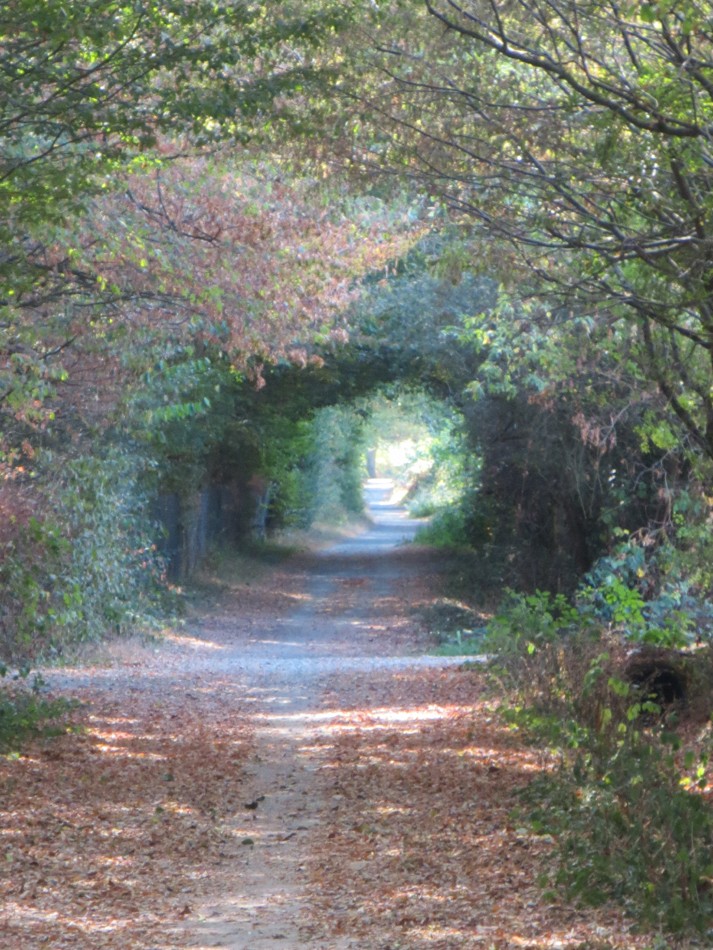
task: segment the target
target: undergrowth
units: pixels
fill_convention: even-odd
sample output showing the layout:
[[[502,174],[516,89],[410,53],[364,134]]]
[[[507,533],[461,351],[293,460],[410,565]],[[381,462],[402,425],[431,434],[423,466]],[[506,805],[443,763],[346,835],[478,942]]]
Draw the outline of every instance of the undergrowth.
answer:
[[[44,510],[16,529],[4,544],[0,561],[0,587],[4,595],[0,611],[0,657],[9,662],[57,662],[82,644],[95,643],[111,635],[133,633],[161,622],[166,591],[161,560],[151,540],[147,497],[140,485],[143,461],[117,449],[100,457],[82,456],[57,466],[53,454],[45,452]]]
[[[73,701],[63,698],[48,698],[42,695],[43,680],[37,675],[31,678],[29,672],[25,670],[12,674],[3,666],[0,671],[0,754],[5,755],[17,753],[29,739],[43,736],[47,737],[63,734],[66,730],[66,717],[75,705]]]
[[[684,655],[665,644],[652,654],[659,663],[669,656],[685,664],[688,694],[671,699],[652,682],[642,683],[628,675],[633,652],[620,635],[590,610],[582,610],[560,596],[539,592],[532,595],[512,595],[489,625],[483,648],[496,657],[490,664],[490,674],[504,700],[503,714],[512,726],[534,742],[551,748],[558,766],[529,786],[522,807],[535,832],[553,836],[558,860],[543,871],[543,885],[562,890],[568,898],[593,905],[617,900],[642,927],[706,940],[713,922],[713,812],[709,797],[708,761],[712,740],[710,683],[713,679],[713,647],[703,646]],[[652,649],[642,637],[633,655]]]
[[[485,629],[482,615],[460,599],[443,597],[419,609],[417,613],[419,622],[427,629],[436,642],[434,654],[444,656],[457,656],[481,653]]]

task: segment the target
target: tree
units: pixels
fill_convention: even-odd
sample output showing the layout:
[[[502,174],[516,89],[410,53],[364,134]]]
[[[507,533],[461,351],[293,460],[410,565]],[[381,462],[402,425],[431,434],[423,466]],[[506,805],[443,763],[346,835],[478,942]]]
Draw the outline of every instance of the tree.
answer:
[[[370,40],[379,52],[380,81],[346,91],[379,119],[379,147],[368,150],[367,163],[394,168],[396,163],[438,190],[471,227],[474,251],[492,258],[493,240],[514,247],[502,276],[517,263],[520,282],[554,302],[593,314],[600,323],[626,319],[636,327],[637,341],[632,355],[661,389],[678,420],[699,449],[713,457],[713,157],[710,141],[713,124],[713,35],[708,4],[696,1],[648,3],[578,0],[432,0],[408,6],[390,28],[386,15]]]
[[[3,561],[2,587],[17,594],[1,635],[9,644],[19,617],[38,628],[40,602],[60,605],[47,613],[47,637],[81,626],[97,628],[119,603],[112,592],[143,569],[144,547],[112,527],[112,516],[147,529],[155,516],[147,505],[160,480],[194,493],[214,475],[226,442],[261,449],[258,422],[238,415],[252,402],[232,395],[259,390],[270,362],[316,365],[313,346],[346,336],[342,311],[360,274],[390,259],[410,226],[404,215],[385,224],[379,209],[353,215],[318,181],[305,181],[269,154],[278,126],[290,128],[324,71],[312,53],[352,17],[359,2],[238,3],[209,0],[171,0],[167,2],[94,0],[82,5],[51,0],[11,0],[0,9],[0,461]],[[80,604],[73,599],[84,553],[95,565]],[[262,461],[257,450],[240,465]],[[121,554],[138,551],[132,567]],[[77,620],[90,602],[96,610]],[[76,616],[60,607],[72,601]]]
[[[0,219],[8,237],[20,237],[25,224],[64,220],[68,211],[77,211],[86,193],[107,187],[110,173],[157,140],[158,135],[189,135],[193,144],[213,143],[226,137],[243,141],[269,122],[269,111],[277,96],[287,97],[297,89],[302,93],[314,74],[310,60],[298,54],[316,47],[335,27],[344,25],[352,15],[352,4],[280,4],[280,11],[268,11],[263,3],[233,3],[220,0],[169,0],[163,3],[90,0],[81,6],[53,0],[9,0],[0,14],[0,137],[3,159],[0,180]],[[5,255],[6,268],[13,256]]]
[[[54,384],[67,375],[59,360],[78,338],[99,317],[104,330],[107,311],[123,300],[147,299],[146,288],[107,281],[96,263],[106,250],[97,234],[89,234],[97,201],[126,186],[125,175],[165,165],[182,153],[196,154],[227,140],[244,144],[252,135],[270,135],[270,109],[278,96],[282,104],[317,80],[309,52],[352,16],[352,4],[283,4],[269,11],[264,3],[236,3],[211,0],[171,0],[165,3],[91,0],[81,5],[52,0],[9,0],[0,11],[0,354],[0,405],[24,422],[35,420]],[[155,298],[167,305],[168,293],[160,291]]]

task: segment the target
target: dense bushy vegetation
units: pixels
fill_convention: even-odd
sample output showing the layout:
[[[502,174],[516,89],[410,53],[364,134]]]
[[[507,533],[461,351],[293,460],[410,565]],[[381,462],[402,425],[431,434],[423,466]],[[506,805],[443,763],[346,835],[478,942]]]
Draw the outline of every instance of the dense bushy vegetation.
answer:
[[[512,595],[489,625],[483,646],[497,654],[490,667],[494,680],[511,700],[505,712],[512,725],[537,742],[559,751],[555,769],[527,789],[520,819],[529,822],[537,834],[553,835],[560,855],[556,866],[545,871],[544,879],[576,900],[598,904],[613,899],[623,902],[637,921],[668,931],[709,931],[711,911],[710,877],[713,853],[713,818],[706,793],[710,740],[709,734],[711,657],[711,640],[696,654],[643,646],[647,643],[673,642],[683,646],[688,632],[681,624],[681,612],[668,610],[664,620],[611,576],[598,588],[584,587],[574,606],[559,594]],[[632,654],[625,646],[628,638],[636,639],[640,648]]]

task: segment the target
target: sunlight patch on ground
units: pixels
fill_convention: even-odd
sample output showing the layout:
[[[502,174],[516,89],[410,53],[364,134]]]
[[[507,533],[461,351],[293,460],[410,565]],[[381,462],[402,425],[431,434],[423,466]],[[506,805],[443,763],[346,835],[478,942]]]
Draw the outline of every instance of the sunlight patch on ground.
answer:
[[[133,858],[122,856],[99,855],[92,862],[100,867],[115,868],[120,868],[129,867],[134,864]],[[83,886],[95,886],[95,882],[91,879],[96,872],[90,872],[87,877],[76,882]]]
[[[279,713],[259,714],[253,717],[257,720],[281,720],[286,722],[293,721],[299,723],[326,723],[328,732],[331,725],[335,730],[345,725],[352,729],[360,729],[371,724],[372,720],[387,723],[398,723],[414,721],[428,722],[444,719],[470,712],[470,708],[459,706],[429,705],[420,707],[400,708],[381,707],[358,709],[330,709],[322,711],[303,711],[292,713]]]
[[[216,643],[212,641],[194,637],[181,633],[170,632],[162,635],[161,639],[167,642],[197,650],[205,650],[217,652],[227,650],[227,645]]]
[[[412,813],[413,809],[409,806],[385,805],[378,805],[372,809],[372,813],[382,816],[389,816],[397,814],[403,814],[407,815]]]
[[[29,924],[35,923],[44,925],[49,922],[59,925],[68,932],[77,931],[87,934],[102,934],[125,930],[133,921],[127,918],[115,917],[108,920],[85,916],[66,916],[57,911],[45,912],[38,908],[30,907],[16,903],[11,903],[7,906],[8,914],[17,923],[23,922]]]
[[[127,741],[124,736],[115,736],[111,733],[102,734],[92,731],[87,734],[104,741],[95,743],[94,748],[105,756],[118,758],[135,759],[159,762],[167,761],[167,754],[131,749],[123,744],[116,744]],[[143,739],[147,741],[153,741],[152,737],[148,736],[138,737],[130,736],[128,740]]]
[[[292,641],[272,639],[251,638],[249,642],[264,645],[274,645],[282,647],[301,647],[305,645],[303,641]]]
[[[5,811],[6,819],[14,824],[10,827],[0,828],[0,837],[4,839],[18,839],[22,837],[23,831],[19,825],[20,820],[25,820],[24,816],[20,811],[9,812]],[[12,847],[12,840],[8,840],[8,846]]]
[[[142,735],[138,735],[132,732],[126,732],[118,730],[107,730],[100,728],[95,728],[86,730],[86,735],[95,737],[105,742],[125,742],[137,739],[150,740],[151,736],[146,734]],[[113,723],[124,725],[128,723],[119,719],[115,719],[110,722],[102,719],[102,724],[109,725]]]
[[[443,719],[449,717],[458,707],[428,706],[424,707],[414,707],[405,709],[385,708],[371,709],[366,714],[368,718],[386,724],[390,724],[417,721],[431,721]]]

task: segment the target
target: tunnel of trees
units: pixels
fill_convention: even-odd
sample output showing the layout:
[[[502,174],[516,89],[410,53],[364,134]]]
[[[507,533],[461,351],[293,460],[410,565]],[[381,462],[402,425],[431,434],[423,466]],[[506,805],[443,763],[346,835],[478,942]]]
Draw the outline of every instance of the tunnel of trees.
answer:
[[[240,544],[250,534],[358,510],[369,417],[377,401],[441,406],[431,474],[413,480],[416,494],[452,465],[449,490],[427,502],[447,537],[480,553],[484,580],[526,591],[573,592],[591,570],[637,586],[642,599],[704,600],[708,590],[709,491],[711,450],[710,27],[702,4],[601,7],[582,3],[479,3],[280,4],[279,14],[260,4],[119,4],[96,0],[84,9],[30,1],[7,4],[2,13],[3,156],[0,183],[2,346],[2,649],[7,657],[41,654],[70,635],[82,638],[129,626],[154,609],[160,585],[189,577],[211,544]]]
[[[8,0],[0,11],[0,671],[54,660],[86,642],[159,624],[211,552],[242,550],[282,531],[360,516],[366,472],[395,475],[413,512],[432,518],[423,540],[459,551],[458,609],[489,608],[484,647],[497,658],[497,687],[511,697],[510,721],[537,741],[560,749],[562,766],[537,825],[564,840],[563,880],[586,898],[634,889],[658,927],[709,929],[713,831],[706,766],[710,737],[682,758],[675,715],[711,712],[713,543],[713,35],[709,4],[700,0],[369,0],[307,0],[272,3],[226,0],[85,0]],[[600,863],[624,842],[629,849],[622,871]]]

